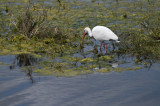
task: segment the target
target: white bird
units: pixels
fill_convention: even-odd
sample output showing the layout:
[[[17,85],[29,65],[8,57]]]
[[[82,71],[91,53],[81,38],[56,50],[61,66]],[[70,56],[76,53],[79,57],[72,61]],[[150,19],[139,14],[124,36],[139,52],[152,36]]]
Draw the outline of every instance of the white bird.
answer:
[[[87,26],[84,30],[84,32],[82,38],[82,42],[83,42],[86,35],[89,35],[87,36],[93,37],[97,40],[102,41],[101,43],[100,50],[101,52],[101,47],[103,43],[104,43],[106,50],[107,53],[107,45],[103,42],[106,41],[112,41],[113,40],[117,42],[120,42],[118,39],[117,35],[113,33],[110,29],[104,26],[95,26],[92,30],[91,32],[91,29],[88,27]]]

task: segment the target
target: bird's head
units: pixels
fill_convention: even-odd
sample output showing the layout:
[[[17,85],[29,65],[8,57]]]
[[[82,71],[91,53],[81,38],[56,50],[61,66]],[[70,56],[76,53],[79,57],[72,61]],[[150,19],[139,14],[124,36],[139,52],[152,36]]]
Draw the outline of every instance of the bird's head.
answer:
[[[83,42],[86,35],[91,36],[91,29],[88,27],[87,26],[84,30],[82,38],[82,42]]]

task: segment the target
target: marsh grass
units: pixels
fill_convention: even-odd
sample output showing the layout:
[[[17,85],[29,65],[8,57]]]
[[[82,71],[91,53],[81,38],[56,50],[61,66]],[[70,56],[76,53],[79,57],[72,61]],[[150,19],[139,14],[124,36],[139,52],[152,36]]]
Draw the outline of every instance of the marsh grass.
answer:
[[[38,8],[38,7],[36,8],[32,6],[31,8],[30,4],[25,10],[18,12],[18,14],[11,13],[11,26],[12,24],[11,28],[14,33],[19,35],[24,36],[29,39],[33,38],[34,37],[40,39],[47,38],[54,39],[54,42],[59,43],[66,43],[70,42],[70,38],[71,38],[68,34],[73,35],[72,30],[70,29],[66,30],[64,27],[60,27],[53,24],[52,21],[47,20],[47,14],[48,10],[42,7]],[[53,40],[46,40],[46,43],[49,43]]]
[[[26,36],[28,38],[32,38],[33,36],[37,36],[41,34],[43,32],[47,31],[47,28],[45,23],[47,15],[46,11],[42,10],[44,11],[33,11],[30,7],[26,7],[28,8],[23,12],[24,11],[19,12],[19,14],[15,16],[12,13],[11,16],[11,22],[13,25],[14,26],[13,29],[14,32],[19,34],[22,35]]]

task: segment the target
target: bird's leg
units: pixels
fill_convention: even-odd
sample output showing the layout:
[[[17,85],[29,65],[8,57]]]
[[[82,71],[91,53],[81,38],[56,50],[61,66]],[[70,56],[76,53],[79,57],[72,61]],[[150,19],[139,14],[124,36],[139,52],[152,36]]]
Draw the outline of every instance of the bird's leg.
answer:
[[[104,41],[102,41],[101,44],[100,48],[99,48],[101,52],[102,52],[101,48],[103,44]]]
[[[115,51],[115,45],[112,41],[113,51]]]
[[[107,52],[107,44],[105,42],[104,45],[106,49],[106,54]]]

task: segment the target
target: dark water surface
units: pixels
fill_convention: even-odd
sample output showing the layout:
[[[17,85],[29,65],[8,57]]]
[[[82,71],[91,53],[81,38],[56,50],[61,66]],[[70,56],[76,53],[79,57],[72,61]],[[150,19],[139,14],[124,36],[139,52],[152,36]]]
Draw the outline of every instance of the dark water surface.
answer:
[[[33,74],[34,84],[30,79],[24,72],[20,71],[20,67],[16,67],[12,70],[10,70],[8,65],[0,65],[0,106],[159,106],[160,102],[160,67],[159,63],[154,63],[150,69],[142,69],[135,71],[126,71],[118,73],[119,72],[101,73],[96,73],[92,74],[73,77],[68,78],[64,77],[44,76],[40,76]],[[6,62],[9,64],[13,63],[10,61],[15,58],[11,56],[6,59],[4,55],[1,59],[2,62],[8,61]]]

